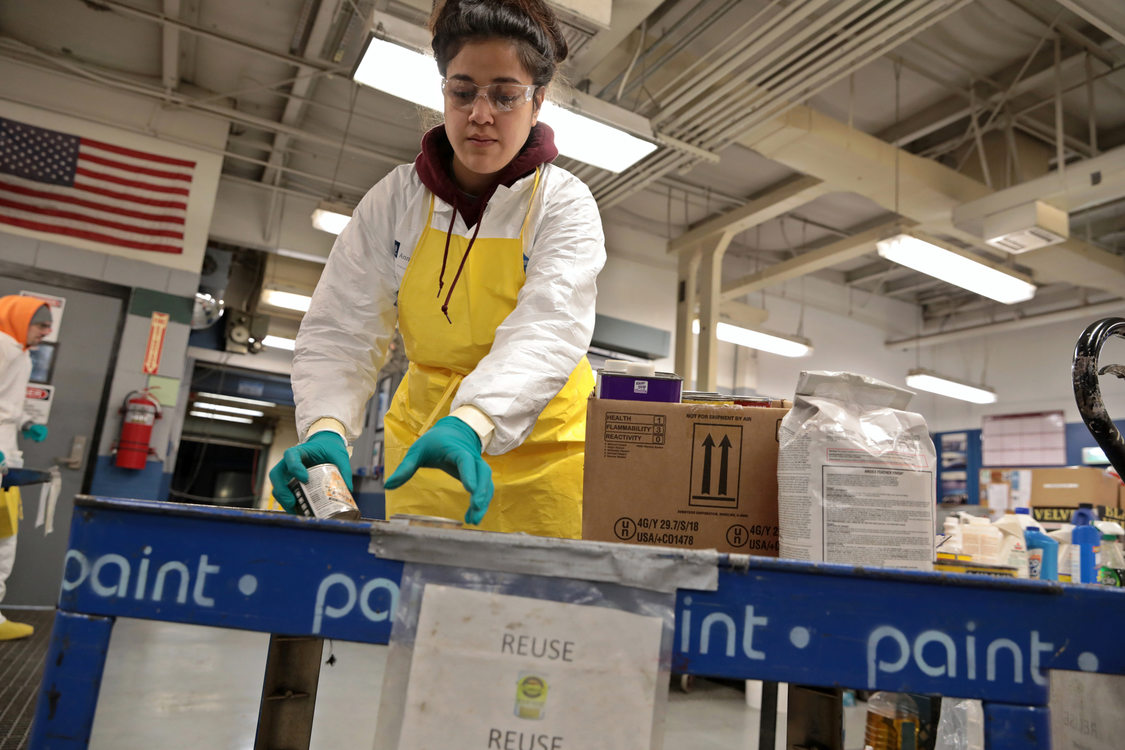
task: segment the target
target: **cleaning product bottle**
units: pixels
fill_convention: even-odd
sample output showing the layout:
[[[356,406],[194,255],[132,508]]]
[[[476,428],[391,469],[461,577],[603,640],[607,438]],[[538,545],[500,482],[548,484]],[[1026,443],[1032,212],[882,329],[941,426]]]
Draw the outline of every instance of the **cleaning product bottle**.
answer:
[[[1029,558],[1029,576],[1034,579],[1051,580],[1058,580],[1057,567],[1058,542],[1042,532],[1038,526],[1029,526],[1025,532]]]
[[[1125,585],[1125,554],[1122,549],[1122,537],[1125,537],[1125,529],[1120,524],[1110,521],[1095,521],[1094,526],[1098,529],[1102,536],[1100,547],[1099,562],[1098,583],[1119,587]]]
[[[1022,527],[1026,530],[1027,526],[1037,525],[1031,513],[1030,508],[1025,507],[1015,508],[1015,514]]]
[[[902,750],[916,747],[916,741],[919,716],[917,705],[914,700],[905,694],[879,691],[869,697],[867,704],[864,750]]]
[[[962,552],[971,555],[974,562],[990,563],[1003,562],[998,560],[1003,536],[1000,530],[992,525],[988,518],[974,516],[969,519],[969,523],[962,527]]]
[[[1022,578],[1028,578],[1028,553],[1024,530],[1016,514],[1012,513],[1007,513],[994,523],[1004,536],[1001,548],[1001,558],[1000,562],[1016,568],[1016,576]]]
[[[1071,540],[1074,526],[1068,523],[1063,523],[1058,529],[1045,533],[1058,543],[1057,561],[1058,581],[1063,582],[1071,582],[1071,555],[1073,547]]]
[[[958,553],[962,552],[962,536],[960,519],[955,516],[947,516],[943,523],[943,536],[939,543],[939,550],[943,552]]]
[[[1074,526],[1071,538],[1071,581],[1077,583],[1096,583],[1098,573],[1097,558],[1102,534],[1092,525],[1097,520],[1092,504],[1082,503],[1073,513],[1071,521]]]

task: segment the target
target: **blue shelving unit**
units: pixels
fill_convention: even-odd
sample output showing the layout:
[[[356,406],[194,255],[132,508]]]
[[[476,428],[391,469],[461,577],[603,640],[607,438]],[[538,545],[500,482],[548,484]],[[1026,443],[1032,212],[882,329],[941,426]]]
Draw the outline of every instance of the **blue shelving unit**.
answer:
[[[720,585],[713,591],[679,590],[677,597],[673,672],[979,698],[985,701],[987,750],[1048,749],[1047,672],[1053,668],[1125,675],[1125,649],[1106,635],[1104,623],[1125,621],[1125,591],[1108,588],[820,564],[733,555],[715,555]],[[371,524],[298,518],[279,514],[142,501],[78,498],[74,514],[61,593],[31,739],[33,750],[87,747],[114,618],[129,617],[373,643],[387,643],[404,564],[369,553]]]

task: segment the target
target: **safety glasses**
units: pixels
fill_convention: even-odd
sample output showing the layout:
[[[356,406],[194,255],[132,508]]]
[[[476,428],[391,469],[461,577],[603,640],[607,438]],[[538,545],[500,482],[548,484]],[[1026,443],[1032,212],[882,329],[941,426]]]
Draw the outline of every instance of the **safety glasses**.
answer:
[[[472,110],[476,99],[482,96],[487,100],[494,111],[507,112],[519,107],[531,100],[537,87],[533,84],[528,85],[502,82],[480,85],[465,80],[442,78],[442,90],[447,101],[454,109],[465,111]]]

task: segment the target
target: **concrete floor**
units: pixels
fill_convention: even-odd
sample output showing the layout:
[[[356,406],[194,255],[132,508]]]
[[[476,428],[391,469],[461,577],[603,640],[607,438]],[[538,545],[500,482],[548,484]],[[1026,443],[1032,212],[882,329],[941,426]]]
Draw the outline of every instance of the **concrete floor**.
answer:
[[[90,750],[124,750],[181,747],[252,749],[268,638],[264,634],[121,618],[115,624],[90,745]],[[387,647],[343,642],[326,643],[336,657],[335,665],[322,667],[311,748],[371,748]],[[667,750],[758,750],[759,711],[747,707],[743,690],[699,678],[689,694],[675,688],[670,691],[664,746]],[[863,705],[846,710],[848,748],[862,746]],[[785,748],[783,714],[776,748]]]

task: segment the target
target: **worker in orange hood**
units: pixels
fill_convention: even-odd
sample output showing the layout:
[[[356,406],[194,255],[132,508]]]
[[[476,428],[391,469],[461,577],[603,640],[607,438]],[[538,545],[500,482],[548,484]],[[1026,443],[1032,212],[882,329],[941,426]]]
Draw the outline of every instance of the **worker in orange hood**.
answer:
[[[24,411],[27,386],[33,366],[27,350],[36,346],[50,333],[53,321],[50,307],[40,299],[34,297],[10,295],[0,298],[0,466],[16,468],[22,467],[22,453],[18,448],[17,433],[38,443],[47,437],[47,426],[32,423]],[[0,602],[4,597],[7,579],[14,565],[20,509],[19,487],[13,487],[0,492]],[[33,626],[8,620],[0,613],[0,641],[23,638],[33,634]]]

